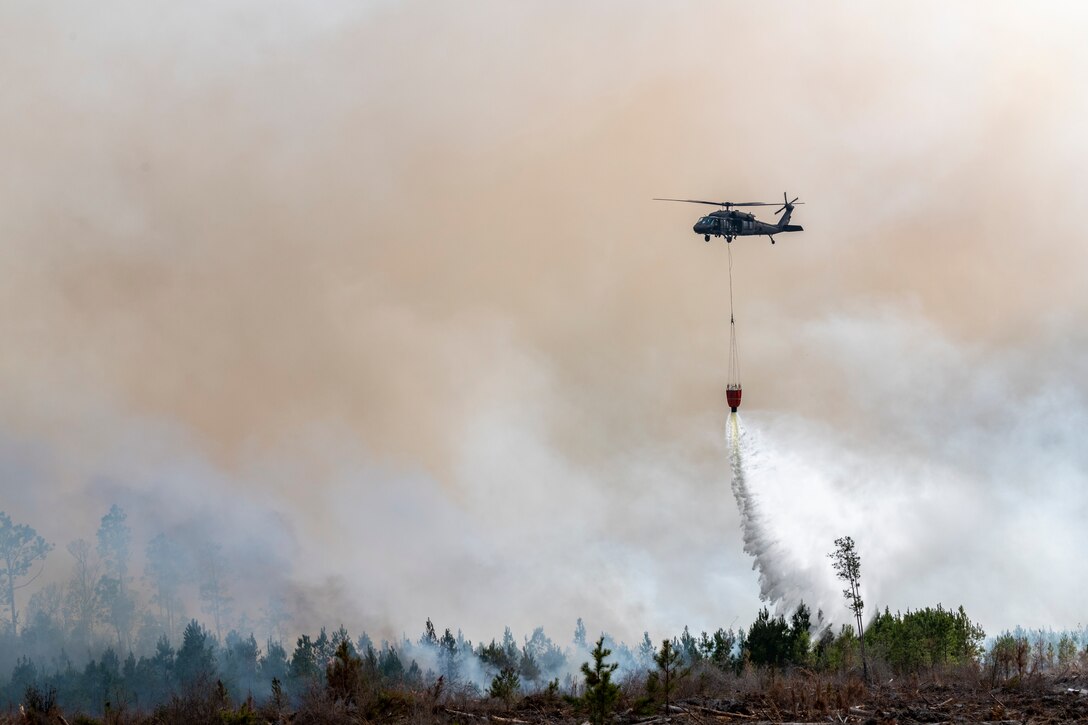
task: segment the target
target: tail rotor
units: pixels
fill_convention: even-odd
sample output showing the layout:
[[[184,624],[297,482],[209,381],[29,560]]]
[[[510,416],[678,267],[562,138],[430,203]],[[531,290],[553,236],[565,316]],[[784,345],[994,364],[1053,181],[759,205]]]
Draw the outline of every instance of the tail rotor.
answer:
[[[792,200],[788,200],[786,192],[783,192],[783,206],[777,210],[776,210],[775,214],[781,213],[783,211],[788,209],[792,209],[794,205],[798,204],[802,204],[805,202],[798,202],[799,197],[796,197]]]

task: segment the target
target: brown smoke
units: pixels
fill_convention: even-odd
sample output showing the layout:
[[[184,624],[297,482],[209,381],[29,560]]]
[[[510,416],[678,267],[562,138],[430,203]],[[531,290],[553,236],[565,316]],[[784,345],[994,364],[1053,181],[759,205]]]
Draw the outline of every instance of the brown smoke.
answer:
[[[664,450],[678,469],[705,475],[722,461],[718,431],[728,336],[725,250],[689,232],[703,208],[649,201],[654,196],[775,200],[784,189],[806,201],[794,214],[804,233],[735,242],[737,316],[747,405],[773,412],[832,417],[859,436],[882,437],[881,421],[857,416],[867,395],[851,360],[813,340],[838,319],[882,310],[924,318],[931,331],[968,348],[971,365],[1037,345],[1058,370],[1069,370],[1084,346],[1062,342],[1087,309],[1077,193],[1084,187],[1085,54],[1069,17],[1014,5],[761,4],[757,10],[717,4],[489,3],[472,5],[408,3],[314,10],[246,4],[148,8],[120,2],[116,13],[61,4],[49,14],[6,8],[0,128],[6,168],[0,196],[6,253],[2,269],[0,402],[7,431],[57,446],[78,480],[79,460],[101,458],[103,415],[164,422],[225,471],[247,470],[270,457],[294,460],[309,480],[276,485],[309,533],[325,515],[312,501],[341,466],[318,441],[327,430],[372,463],[431,475],[463,502],[476,500],[466,437],[480,419],[516,420],[611,504],[625,499],[624,460]],[[504,494],[516,498],[543,482],[527,470]],[[1013,364],[1010,381],[1027,383],[1038,369]],[[265,478],[241,473],[233,484],[259,489]]]

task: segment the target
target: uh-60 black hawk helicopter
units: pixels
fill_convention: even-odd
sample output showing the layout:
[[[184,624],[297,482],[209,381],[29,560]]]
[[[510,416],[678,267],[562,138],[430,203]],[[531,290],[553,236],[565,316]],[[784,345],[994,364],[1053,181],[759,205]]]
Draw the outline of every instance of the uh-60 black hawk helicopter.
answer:
[[[782,206],[774,213],[785,212],[777,222],[773,224],[756,220],[753,214],[734,210],[734,207],[773,206],[778,202],[720,202],[684,199],[653,199],[669,201],[714,205],[723,208],[700,218],[693,227],[693,232],[704,235],[704,240],[709,242],[711,236],[725,237],[727,243],[740,236],[765,235],[769,237],[772,244],[776,243],[773,235],[783,232],[803,231],[803,226],[788,224],[795,205],[801,203],[796,196],[791,202],[784,192]]]

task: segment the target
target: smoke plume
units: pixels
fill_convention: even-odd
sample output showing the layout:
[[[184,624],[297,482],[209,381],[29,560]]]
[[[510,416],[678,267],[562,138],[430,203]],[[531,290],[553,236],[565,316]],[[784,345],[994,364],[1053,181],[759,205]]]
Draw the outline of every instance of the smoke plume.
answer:
[[[235,618],[261,619],[284,603],[293,633],[328,624],[397,636],[434,617],[477,638],[544,625],[557,640],[578,618],[627,641],[748,621],[765,595],[839,607],[826,554],[837,536],[853,535],[863,560],[867,602],[899,608],[960,603],[985,626],[1072,626],[1082,615],[1088,456],[1081,442],[1088,415],[1084,222],[1069,205],[1088,180],[1088,54],[1081,6],[930,3],[578,3],[263,2],[83,3],[1,5],[0,263],[0,508],[57,544],[37,585],[69,579],[68,541],[90,539],[111,503],[124,507],[133,528],[133,572],[143,577],[146,542],[165,532],[194,549],[213,539],[230,558]],[[721,391],[728,364],[727,251],[690,233],[698,208],[650,201],[654,197],[777,200],[784,189],[806,202],[792,218],[806,230],[778,242],[734,240],[737,323],[744,335],[745,407],[745,488],[758,504],[767,567],[760,585],[728,490]],[[204,616],[194,584],[187,584],[186,614]]]

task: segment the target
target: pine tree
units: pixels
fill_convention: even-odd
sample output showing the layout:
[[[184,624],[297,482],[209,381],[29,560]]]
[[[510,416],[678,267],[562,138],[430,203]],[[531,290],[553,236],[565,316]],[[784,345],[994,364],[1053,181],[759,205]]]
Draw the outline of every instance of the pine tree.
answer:
[[[585,662],[581,667],[585,682],[585,691],[583,699],[589,710],[591,725],[603,725],[617,702],[620,688],[611,681],[612,675],[619,665],[615,663],[605,665],[604,661],[612,652],[604,646],[604,638],[602,634],[591,653],[594,664],[592,668]]]
[[[520,676],[530,682],[534,682],[540,678],[541,674],[541,669],[534,656],[527,646],[522,648],[518,666]]]
[[[281,714],[285,708],[287,703],[287,699],[283,690],[282,684],[279,678],[273,677],[271,684],[271,689],[272,695],[270,703],[277,720],[279,723]]]
[[[811,660],[811,621],[810,610],[802,601],[792,616],[789,634],[790,640],[790,651],[788,659],[793,665],[806,666]]]
[[[164,633],[158,639],[155,653],[150,661],[151,670],[153,674],[154,698],[163,697],[170,691],[174,678],[175,664],[175,652]]]
[[[708,658],[715,666],[724,671],[733,668],[736,663],[733,653],[737,638],[732,629],[727,630],[720,628],[712,636],[712,647]]]
[[[502,700],[508,709],[510,707],[514,699],[520,690],[521,685],[519,675],[513,668],[505,667],[494,677],[488,690],[489,697]]]
[[[115,503],[102,518],[97,534],[99,556],[105,567],[105,574],[99,581],[96,588],[97,598],[104,605],[106,619],[116,632],[120,649],[124,650],[129,648],[129,636],[135,614],[136,604],[129,588],[128,568],[130,556],[131,530],[126,522],[127,516]]]
[[[95,589],[96,599],[103,604],[102,614],[106,622],[112,626],[117,636],[118,646],[122,650],[126,648],[136,609],[136,604],[130,592],[126,592],[123,587],[122,580],[108,576],[102,576],[99,580]]]
[[[327,690],[332,701],[342,701],[346,704],[356,704],[358,691],[362,681],[362,660],[353,653],[350,641],[342,638],[331,661],[326,668]]]
[[[48,543],[32,528],[25,524],[14,524],[7,514],[0,510],[0,582],[6,590],[5,594],[10,611],[10,624],[12,636],[18,634],[18,615],[16,607],[15,592],[19,588],[14,582],[27,574],[35,562],[44,558],[54,546]]]
[[[199,595],[205,612],[212,615],[217,639],[221,637],[222,622],[229,615],[229,605],[232,600],[228,592],[229,575],[227,571],[227,561],[219,544],[208,542],[201,547],[198,558]]]
[[[446,628],[443,636],[438,640],[439,652],[439,667],[442,675],[449,686],[454,686],[460,684],[460,658],[456,639],[449,628]]]
[[[216,675],[216,668],[214,650],[207,631],[194,619],[187,626],[184,631],[182,646],[178,649],[174,662],[174,670],[178,682],[182,687],[187,689],[202,684],[210,683]]]
[[[837,577],[848,584],[848,588],[843,590],[843,595],[847,602],[848,608],[855,614],[858,630],[858,637],[860,645],[864,679],[868,683],[868,673],[865,652],[865,640],[862,620],[864,603],[860,595],[860,557],[857,553],[854,542],[850,536],[835,539],[836,550],[828,555],[832,560]]]
[[[309,635],[301,635],[297,640],[296,647],[290,659],[288,671],[289,678],[295,683],[301,683],[302,688],[307,683],[317,679],[321,671],[318,665],[314,647]]]
[[[586,629],[583,621],[581,617],[577,618],[575,630],[573,638],[573,644],[578,648],[587,649],[588,645],[586,639]]]
[[[664,639],[661,648],[654,656],[654,660],[660,672],[660,676],[665,702],[665,715],[669,715],[669,698],[671,687],[675,684],[676,680],[686,675],[688,671],[680,669],[682,659],[680,651],[674,647],[669,640]]]
[[[76,561],[72,576],[67,586],[64,606],[65,616],[72,624],[74,638],[81,647],[89,651],[96,622],[102,617],[101,604],[96,590],[99,579],[100,565],[93,553],[91,545],[83,539],[78,539],[68,543],[67,550]]]
[[[282,683],[288,676],[288,657],[285,649],[280,642],[269,639],[266,644],[265,653],[259,662],[260,674],[264,680],[275,679]]]
[[[438,639],[435,628],[430,618],[427,618],[425,627],[425,631],[419,641],[420,646],[438,646]]]
[[[175,633],[175,617],[182,605],[179,592],[179,585],[185,574],[185,570],[182,549],[175,541],[160,533],[148,543],[146,548],[144,578],[151,583],[153,590],[151,602],[158,606],[160,617],[166,631],[172,635]]]
[[[127,516],[121,508],[114,503],[107,514],[103,516],[97,534],[99,555],[106,566],[106,574],[120,581],[122,590],[126,589],[128,566],[130,554],[131,531],[126,522]]]
[[[647,668],[653,663],[655,653],[655,649],[648,631],[644,631],[644,635],[638,649],[638,660],[640,667]]]
[[[378,670],[384,680],[395,685],[399,684],[405,679],[405,670],[402,662],[396,650],[393,646],[384,646],[378,657]]]
[[[502,652],[503,666],[515,667],[519,661],[520,654],[518,646],[508,625],[504,630],[502,645]]]
[[[700,659],[701,655],[697,641],[691,634],[686,624],[675,648],[680,651],[684,662],[690,665],[695,664]]]
[[[765,666],[780,667],[786,663],[789,657],[791,646],[790,630],[782,614],[772,617],[765,606],[759,613],[749,629],[744,643],[745,653],[752,664]]]

